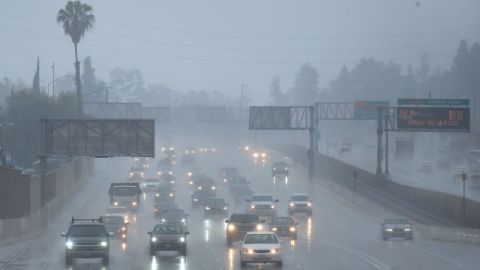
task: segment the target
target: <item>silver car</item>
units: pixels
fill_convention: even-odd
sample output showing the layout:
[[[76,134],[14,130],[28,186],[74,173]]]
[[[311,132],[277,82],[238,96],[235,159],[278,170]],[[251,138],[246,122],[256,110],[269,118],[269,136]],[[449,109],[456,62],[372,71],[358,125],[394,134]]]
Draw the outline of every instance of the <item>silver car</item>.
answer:
[[[381,225],[381,232],[383,240],[387,240],[390,238],[404,238],[409,240],[413,240],[413,222],[406,218],[386,218]]]

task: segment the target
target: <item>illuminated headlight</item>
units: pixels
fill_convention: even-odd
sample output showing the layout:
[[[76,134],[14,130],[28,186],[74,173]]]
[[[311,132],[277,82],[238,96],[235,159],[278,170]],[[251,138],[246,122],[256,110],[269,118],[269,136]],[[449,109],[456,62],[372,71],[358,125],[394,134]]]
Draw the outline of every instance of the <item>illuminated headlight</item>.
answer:
[[[251,205],[251,209],[255,209],[255,205]]]
[[[281,249],[279,248],[277,249],[271,249],[270,252],[272,254],[276,254],[281,252]]]
[[[161,171],[158,171],[157,174],[160,175],[162,174]]]
[[[172,180],[171,183],[172,184],[174,184],[176,182]]]
[[[172,151],[175,149],[172,147],[171,146],[169,150]]]
[[[277,168],[273,168],[274,172],[276,169]]]
[[[273,227],[272,230],[272,231],[276,232],[274,231],[277,231],[277,228],[275,227]]]
[[[293,203],[288,204],[291,206],[289,207],[294,207],[296,205]]]
[[[139,174],[142,176],[144,176],[144,173],[142,172]]]
[[[244,149],[247,151],[249,150],[249,147],[247,146],[246,145]]]
[[[181,221],[182,223],[186,223],[186,219],[184,217]]]
[[[254,153],[253,156],[254,158],[258,158],[259,154],[258,153]]]
[[[231,224],[229,224],[227,228],[229,231],[234,231],[236,229],[235,225]]]
[[[152,237],[151,238],[151,242],[156,242],[157,240],[158,239],[154,236]]]
[[[253,254],[254,252],[254,250],[252,249],[248,249],[247,252],[249,254]]]
[[[126,238],[126,234],[122,234],[121,236],[124,240]]]
[[[146,183],[143,183],[143,187],[146,187],[147,186]]]
[[[275,205],[271,205],[271,208],[274,209],[275,209]]]
[[[133,173],[129,173],[130,178],[132,175],[133,177]]]
[[[170,193],[169,196],[172,197],[175,195],[172,193]]]
[[[185,154],[189,154],[190,153],[187,149],[185,152]]]
[[[222,209],[227,210],[228,210],[228,207],[225,207]]]
[[[262,153],[261,155],[264,159],[266,157],[266,153]]]
[[[225,177],[223,180],[226,184],[227,180]]]
[[[107,247],[108,243],[105,241],[103,241],[99,244],[103,247]]]
[[[187,174],[190,178],[192,176],[192,172],[188,172]]]
[[[393,232],[393,229],[389,228],[387,228],[386,231],[391,232]]]
[[[205,207],[206,210],[210,210],[210,207],[206,206],[208,207]]]
[[[121,230],[124,231],[126,230],[126,227],[122,227]]]
[[[118,202],[115,201],[113,204],[114,206],[118,206]]]
[[[165,151],[166,150],[165,147],[161,147],[163,148],[160,150]]]
[[[285,170],[288,170],[287,166],[286,168],[285,166]]]
[[[179,241],[180,239],[180,242],[185,242],[185,237],[180,237]]]
[[[263,225],[262,224],[258,224],[256,227],[256,230],[260,231],[263,230]]]
[[[195,151],[193,150],[190,152],[193,154],[195,154]]]
[[[72,241],[66,241],[66,246],[68,249],[72,249],[74,244]]]
[[[156,193],[155,196],[158,197],[161,195],[158,193]]]
[[[311,207],[312,205],[311,201],[310,203],[309,201],[307,204],[308,207]]]
[[[202,190],[202,186],[199,186],[198,189],[201,190]]]
[[[173,172],[171,171],[169,171],[169,175],[173,175]]]
[[[212,186],[211,189],[214,190],[217,188],[214,186]]]
[[[199,200],[196,198],[192,199],[196,202]]]
[[[214,148],[212,148],[211,151],[214,152],[217,150]]]
[[[137,204],[137,202],[135,200],[133,203],[132,201],[132,206],[136,206]]]
[[[295,232],[296,230],[296,228],[294,227],[290,227],[289,230],[291,232]]]
[[[189,181],[189,184],[192,185],[193,185],[193,181]]]
[[[409,228],[405,228],[404,231],[411,231],[411,229]]]
[[[161,221],[163,223],[167,222],[166,221],[166,219],[162,218]]]

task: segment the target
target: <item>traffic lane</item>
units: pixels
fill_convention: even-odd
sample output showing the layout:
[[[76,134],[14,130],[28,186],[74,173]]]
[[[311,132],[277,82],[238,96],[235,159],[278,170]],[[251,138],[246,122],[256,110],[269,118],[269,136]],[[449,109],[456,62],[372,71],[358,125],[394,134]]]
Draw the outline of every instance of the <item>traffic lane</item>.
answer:
[[[341,193],[353,195],[349,198],[344,196],[336,196],[315,182],[312,188],[308,181],[305,170],[298,170],[294,168],[289,184],[299,179],[299,183],[293,185],[298,186],[304,185],[304,187],[314,191],[314,224],[324,229],[318,233],[326,236],[326,240],[352,248],[373,256],[379,261],[384,260],[386,265],[391,265],[407,269],[416,265],[422,265],[439,269],[456,269],[461,266],[466,267],[475,265],[476,257],[470,255],[465,259],[458,258],[458,254],[464,254],[463,250],[473,248],[469,245],[450,244],[449,252],[445,252],[442,248],[446,243],[426,241],[415,231],[415,241],[383,241],[380,237],[380,231],[379,224],[384,217],[394,216],[398,215],[376,204],[357,197],[348,190],[344,189]],[[320,218],[316,215],[319,211],[322,213]],[[337,205],[330,203],[337,200]],[[330,200],[322,200],[322,198],[330,198]],[[405,263],[404,258],[409,258]],[[478,250],[478,246],[472,249]]]

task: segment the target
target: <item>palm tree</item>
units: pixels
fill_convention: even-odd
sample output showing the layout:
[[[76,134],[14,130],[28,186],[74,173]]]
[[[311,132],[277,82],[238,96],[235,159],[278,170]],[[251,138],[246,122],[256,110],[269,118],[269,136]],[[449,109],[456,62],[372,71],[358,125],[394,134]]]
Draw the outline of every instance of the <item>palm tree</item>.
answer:
[[[75,79],[78,107],[78,116],[81,117],[82,113],[82,96],[80,74],[80,64],[78,57],[77,45],[83,37],[86,31],[92,29],[95,21],[95,17],[93,14],[93,9],[89,4],[84,4],[77,0],[72,1],[68,1],[64,9],[60,9],[57,15],[57,23],[62,24],[65,35],[70,36],[74,44],[75,54]]]

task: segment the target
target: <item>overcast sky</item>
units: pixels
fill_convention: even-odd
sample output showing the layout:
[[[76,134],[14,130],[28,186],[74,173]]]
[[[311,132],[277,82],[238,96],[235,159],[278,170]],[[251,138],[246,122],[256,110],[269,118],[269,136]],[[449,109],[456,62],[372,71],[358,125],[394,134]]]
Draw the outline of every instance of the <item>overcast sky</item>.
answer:
[[[360,58],[370,56],[383,60],[393,60],[405,66],[410,63],[416,65],[423,51],[430,54],[434,68],[446,69],[451,62],[460,39],[466,39],[470,42],[480,41],[480,0],[237,0],[167,0],[99,0],[86,2],[93,6],[97,21],[94,30],[86,34],[79,47],[79,53],[82,59],[90,54],[99,78],[109,81],[109,71],[116,67],[141,70],[148,85],[162,83],[182,91],[198,89],[217,90],[238,96],[241,82],[248,86],[248,94],[255,98],[257,103],[268,102],[268,85],[273,75],[279,74],[283,89],[291,87],[295,74],[302,63],[309,62],[319,70],[321,87],[327,86],[344,64],[351,68]],[[22,78],[30,83],[34,73],[36,57],[41,58],[41,82],[45,87],[51,78],[51,62],[56,62],[56,74],[60,76],[74,71],[73,46],[69,38],[65,37],[61,26],[56,24],[55,18],[58,11],[68,1],[62,0],[0,0],[0,77]]]

